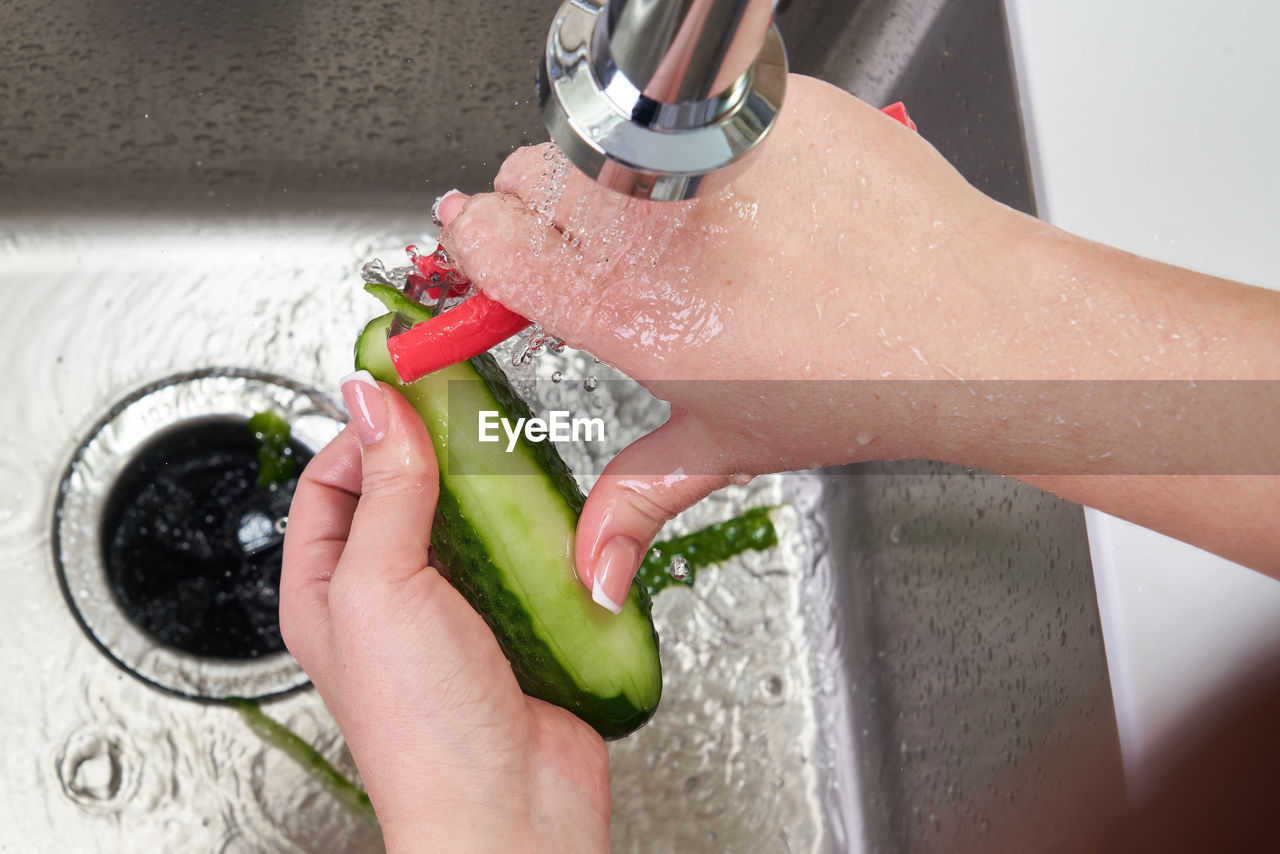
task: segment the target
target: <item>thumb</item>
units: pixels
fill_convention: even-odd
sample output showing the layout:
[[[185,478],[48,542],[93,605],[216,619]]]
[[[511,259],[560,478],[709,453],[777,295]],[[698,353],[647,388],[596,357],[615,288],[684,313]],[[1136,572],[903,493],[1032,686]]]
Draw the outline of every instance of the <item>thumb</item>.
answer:
[[[610,462],[590,492],[580,516],[575,543],[575,564],[581,581],[591,588],[594,602],[618,614],[649,543],[669,519],[730,482],[730,472],[718,447],[706,437],[697,421],[686,414],[674,414],[663,426],[632,443]]]
[[[427,430],[408,402],[391,388],[374,380],[367,371],[358,371],[342,379],[342,392],[361,444],[361,491],[343,554],[359,558],[340,561],[334,577],[345,574],[351,582],[371,582],[377,579],[396,584],[423,570],[427,565],[430,530],[438,495],[438,467]]]

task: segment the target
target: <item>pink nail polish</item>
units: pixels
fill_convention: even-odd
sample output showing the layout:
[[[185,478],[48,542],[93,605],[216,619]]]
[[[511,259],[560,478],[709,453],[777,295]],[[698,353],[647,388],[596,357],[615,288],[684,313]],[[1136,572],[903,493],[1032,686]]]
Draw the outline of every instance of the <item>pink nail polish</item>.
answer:
[[[341,388],[344,401],[363,445],[372,445],[385,436],[388,428],[388,412],[382,389],[369,372],[360,370],[341,378]]]
[[[639,564],[641,546],[635,539],[625,536],[615,536],[606,543],[601,552],[600,559],[596,567],[592,595],[593,601],[616,614],[620,614],[628,593],[632,578]]]

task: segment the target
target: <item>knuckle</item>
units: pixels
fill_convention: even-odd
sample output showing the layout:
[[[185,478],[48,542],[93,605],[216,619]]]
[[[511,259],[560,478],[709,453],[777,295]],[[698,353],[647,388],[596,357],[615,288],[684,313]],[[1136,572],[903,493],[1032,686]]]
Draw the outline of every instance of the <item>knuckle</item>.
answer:
[[[633,486],[624,486],[633,507],[645,517],[657,525],[661,525],[675,517],[682,508],[675,506],[676,502],[672,500],[672,496],[660,490],[655,495],[653,490],[640,491]]]
[[[426,471],[411,461],[409,467],[398,469],[372,469],[364,472],[362,483],[362,501],[369,497],[376,500],[416,499],[429,494],[431,489],[431,479]]]
[[[443,232],[440,238],[452,255],[465,257],[482,252],[493,234],[500,233],[497,227],[503,214],[502,196],[492,193],[483,193],[471,196],[457,216]]]
[[[352,627],[364,625],[379,610],[380,592],[369,583],[369,579],[351,572],[335,574],[330,590],[329,611],[335,627],[335,637],[340,643],[342,638],[350,637]]]
[[[519,148],[508,155],[501,166],[495,179],[494,186],[498,192],[526,197],[532,188],[532,184],[542,165],[546,164],[545,154],[550,148],[550,142]]]

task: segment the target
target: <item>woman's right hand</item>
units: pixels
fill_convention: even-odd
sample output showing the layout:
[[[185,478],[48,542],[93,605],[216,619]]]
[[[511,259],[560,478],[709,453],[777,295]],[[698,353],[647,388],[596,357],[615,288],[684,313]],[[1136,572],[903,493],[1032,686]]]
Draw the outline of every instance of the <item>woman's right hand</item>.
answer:
[[[795,380],[906,379],[945,377],[966,325],[953,314],[932,310],[939,304],[981,315],[990,282],[968,280],[985,259],[974,255],[974,235],[1003,228],[1002,209],[969,186],[930,145],[892,119],[825,83],[792,76],[785,111],[754,161],[726,191],[685,203],[650,203],[603,190],[544,145],[516,151],[502,166],[493,194],[447,197],[441,206],[444,245],[482,292],[623,371],[672,404],[672,417],[663,427],[627,448],[605,471],[583,510],[577,554],[580,576],[610,601],[620,602],[646,545],[668,518],[734,478],[875,457],[919,455],[926,441],[885,410],[859,406],[856,418],[847,416],[860,387],[842,382],[806,383]]]
[[[1244,378],[1239,369],[1277,364],[1276,295],[1160,265],[1081,240],[993,202],[967,183],[924,139],[839,89],[793,74],[777,125],[753,161],[725,191],[684,203],[638,201],[600,188],[544,145],[516,151],[503,165],[491,194],[447,197],[440,205],[444,245],[481,291],[632,377],[672,405],[669,422],[625,449],[606,469],[583,508],[575,556],[579,574],[601,603],[620,602],[647,544],[666,520],[722,485],[758,474],[873,459],[934,458],[1006,472],[1083,472],[1082,461],[1107,459],[1110,475],[1199,460],[1209,438],[1195,431],[1152,438],[1116,433],[1114,425],[1132,422],[1124,399],[1062,411],[1073,402],[981,401],[967,384],[975,380],[1158,379]],[[1147,510],[1166,485],[1115,488],[1119,480],[1087,482],[1073,474],[1040,485],[1230,554],[1231,540],[1206,531],[1180,495],[1172,514]],[[1240,418],[1262,424],[1269,414],[1242,411]],[[925,385],[874,381],[943,380]]]

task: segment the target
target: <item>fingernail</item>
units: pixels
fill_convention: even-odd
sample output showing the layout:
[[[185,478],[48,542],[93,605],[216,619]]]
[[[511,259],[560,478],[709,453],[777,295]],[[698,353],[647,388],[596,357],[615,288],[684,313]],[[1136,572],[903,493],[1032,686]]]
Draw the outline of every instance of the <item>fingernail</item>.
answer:
[[[382,390],[369,371],[360,370],[343,377],[340,384],[344,402],[363,444],[370,445],[375,443],[385,436],[388,428],[388,413]]]
[[[640,555],[640,545],[635,539],[625,536],[615,536],[603,548],[594,575],[592,597],[594,602],[616,614],[620,614],[630,586],[631,579],[638,566]]]
[[[437,199],[432,210],[432,220],[437,225],[443,227],[451,223],[465,204],[467,196],[457,189],[451,189]]]

